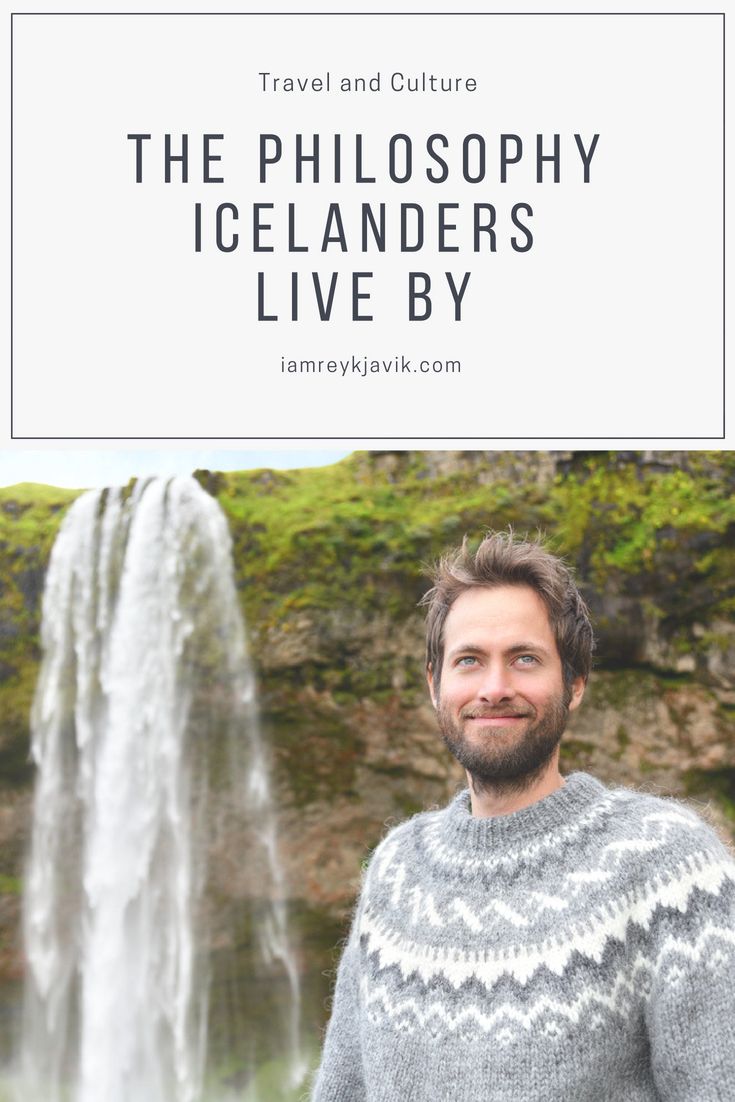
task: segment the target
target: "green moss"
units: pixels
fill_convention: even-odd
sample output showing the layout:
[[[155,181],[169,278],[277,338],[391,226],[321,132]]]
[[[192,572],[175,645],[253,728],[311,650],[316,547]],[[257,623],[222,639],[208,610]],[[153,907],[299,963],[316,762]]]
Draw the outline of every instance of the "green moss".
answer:
[[[591,757],[595,750],[595,745],[591,742],[570,737],[564,739],[563,747],[566,760],[571,760]]]
[[[617,748],[612,755],[615,760],[621,760],[631,742],[631,739],[626,728],[623,724],[619,724],[616,731],[615,740],[617,744]]]
[[[663,471],[649,468],[633,455],[627,463],[603,455],[586,458],[582,469],[557,478],[545,512],[553,520],[561,546],[584,567],[588,579],[601,589],[611,580],[620,582],[632,576],[648,578],[648,587],[678,599],[679,610],[695,616],[704,599],[709,607],[722,603],[722,612],[731,597],[728,580],[735,564],[731,535],[735,524],[735,500],[732,463],[708,453],[687,458],[686,465]]]
[[[672,644],[680,653],[712,644],[712,640],[693,641],[689,629],[694,618],[713,609],[726,616],[732,598],[728,583],[735,567],[732,541],[723,538],[735,524],[732,465],[709,453],[696,456],[686,468],[650,469],[632,454],[627,462],[612,454],[595,452],[543,492],[532,479],[513,481],[506,476],[488,477],[494,463],[488,459],[481,482],[471,457],[452,474],[432,474],[424,452],[368,456],[360,452],[331,467],[285,472],[257,471],[208,477],[232,525],[243,603],[252,623],[279,625],[289,613],[348,607],[366,615],[383,611],[398,618],[410,615],[425,586],[424,565],[467,532],[478,539],[488,527],[548,531],[554,546],[579,564],[583,580],[598,590],[626,588],[632,580],[647,578],[649,606],[665,627],[675,633],[677,616],[684,624]]]
[[[31,483],[22,483],[11,487],[0,488],[0,545],[6,551],[27,550],[29,546],[39,547],[42,558],[46,558],[67,508],[82,491],[70,490]]]
[[[519,495],[500,483],[481,487],[469,471],[459,476],[426,479],[422,462],[408,463],[397,486],[391,471],[372,467],[360,453],[332,467],[278,473],[257,471],[225,476],[217,496],[232,525],[236,549],[246,556],[241,576],[244,606],[265,613],[266,622],[276,622],[289,610],[325,609],[346,604],[364,612],[388,609],[397,614],[416,603],[422,592],[423,562],[439,554],[449,540],[460,539],[465,530],[492,522],[501,525],[512,519],[512,498]]]
[[[590,699],[598,709],[608,709],[614,712],[620,711],[632,701],[648,699],[661,693],[659,677],[650,670],[639,668],[635,669],[620,669],[613,672],[603,670],[592,678],[588,691]]]
[[[29,755],[29,716],[38,669],[41,598],[44,575],[52,545],[66,510],[79,492],[26,483],[0,489],[0,716],[0,787],[26,786],[33,776]]]
[[[0,728],[0,788],[24,786],[30,782],[33,774],[33,768],[30,757],[29,734],[29,721],[38,667],[35,649],[31,647],[31,653],[16,658],[20,669],[11,676],[0,682],[0,713],[2,717]]]
[[[404,790],[399,792],[396,799],[398,815],[399,818],[409,818],[425,810],[425,806],[423,802],[414,798]]]
[[[298,696],[285,693],[272,701],[267,695],[262,701],[262,721],[268,744],[272,747],[276,772],[286,779],[294,806],[303,806],[337,793],[349,796],[354,790],[356,768],[364,755],[364,744],[345,721],[340,711],[312,701],[307,706]]]
[[[735,824],[735,767],[723,767],[715,770],[691,770],[684,774],[685,791],[691,796],[697,798],[714,798],[720,808],[731,823]]]

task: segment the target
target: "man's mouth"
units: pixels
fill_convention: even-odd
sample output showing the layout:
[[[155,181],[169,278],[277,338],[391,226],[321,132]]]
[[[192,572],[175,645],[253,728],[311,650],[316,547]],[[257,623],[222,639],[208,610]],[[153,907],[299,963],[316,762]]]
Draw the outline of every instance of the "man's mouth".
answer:
[[[523,721],[525,717],[514,714],[510,715],[496,716],[482,716],[470,717],[471,721],[479,725],[498,726],[519,723]]]
[[[466,712],[462,714],[462,719],[473,721],[479,725],[494,726],[506,726],[510,724],[514,724],[530,718],[530,713],[526,712],[493,710],[489,711],[475,712],[477,711]]]

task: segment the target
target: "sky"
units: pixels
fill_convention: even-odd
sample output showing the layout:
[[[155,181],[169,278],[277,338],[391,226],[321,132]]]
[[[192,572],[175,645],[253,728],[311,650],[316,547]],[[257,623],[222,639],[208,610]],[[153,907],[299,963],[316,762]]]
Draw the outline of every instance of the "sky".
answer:
[[[288,469],[331,464],[350,454],[350,450],[298,450],[292,449],[276,451],[194,450],[170,450],[152,451],[130,450],[43,450],[8,449],[0,451],[0,486],[8,486],[23,482],[32,482],[61,487],[84,489],[126,484],[133,477],[156,475],[187,475],[198,469],[226,471],[262,468]]]

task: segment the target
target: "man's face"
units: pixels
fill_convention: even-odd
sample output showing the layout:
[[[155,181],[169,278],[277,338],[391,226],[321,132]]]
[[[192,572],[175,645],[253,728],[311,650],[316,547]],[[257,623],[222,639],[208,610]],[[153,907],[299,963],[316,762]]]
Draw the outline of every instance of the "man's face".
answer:
[[[529,587],[524,585],[468,589],[453,603],[446,620],[444,634],[444,656],[437,698],[430,672],[428,679],[443,738],[451,751],[477,781],[489,783],[518,783],[544,766],[554,754],[566,724],[568,712],[579,706],[584,690],[584,678],[576,679],[568,693],[564,689],[561,661],[543,600]]]

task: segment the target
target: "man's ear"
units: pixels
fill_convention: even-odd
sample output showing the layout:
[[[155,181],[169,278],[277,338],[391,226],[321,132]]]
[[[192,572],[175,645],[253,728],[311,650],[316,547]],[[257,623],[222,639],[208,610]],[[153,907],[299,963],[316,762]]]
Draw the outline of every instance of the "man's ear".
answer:
[[[438,709],[438,704],[434,683],[433,672],[431,664],[427,664],[426,674],[427,682],[432,703],[435,709]]]
[[[568,706],[569,711],[573,711],[578,707],[582,700],[586,686],[585,678],[580,676],[575,679],[572,684],[570,701]]]

